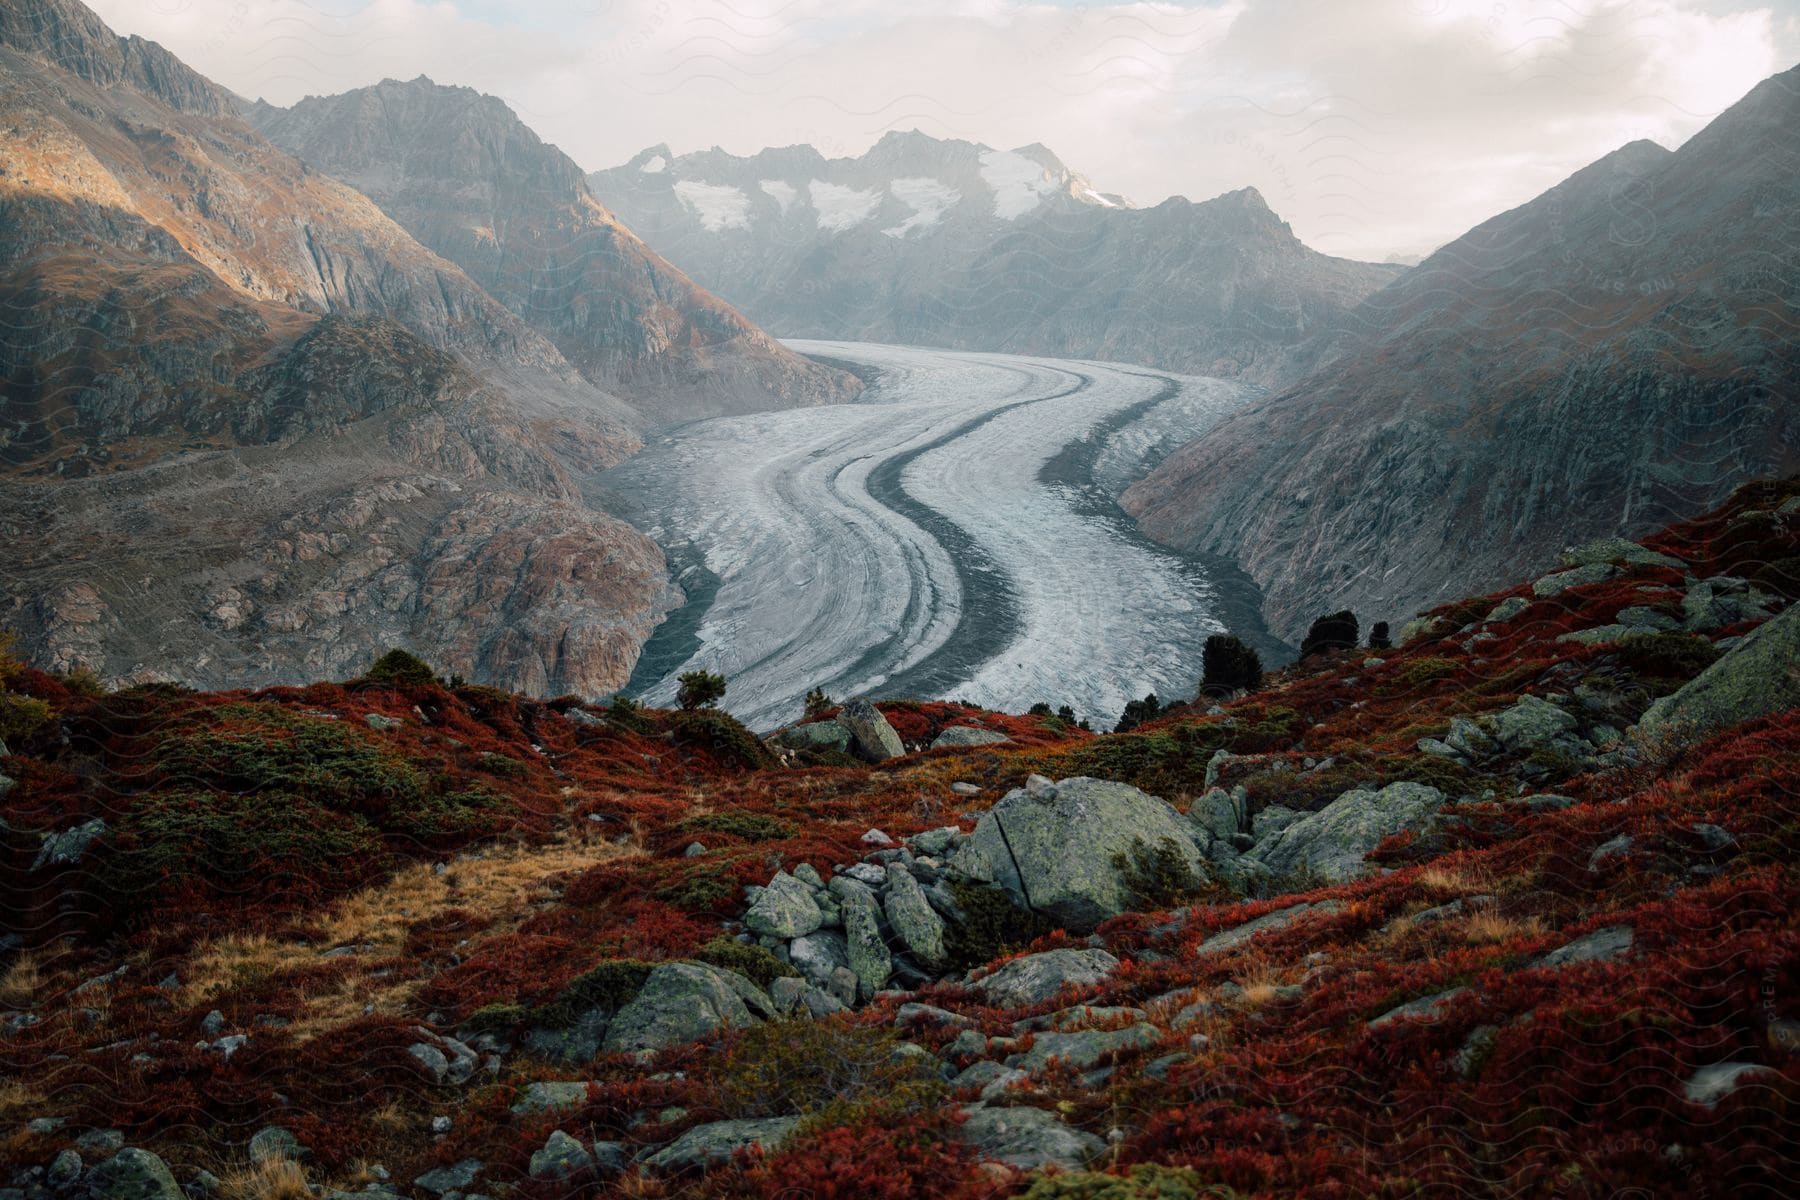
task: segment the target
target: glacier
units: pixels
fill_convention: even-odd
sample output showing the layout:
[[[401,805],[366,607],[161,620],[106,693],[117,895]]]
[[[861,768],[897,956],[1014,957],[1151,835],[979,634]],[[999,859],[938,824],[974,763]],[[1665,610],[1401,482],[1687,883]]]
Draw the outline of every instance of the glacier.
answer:
[[[1119,364],[848,342],[788,340],[797,352],[851,366],[873,382],[855,404],[698,421],[666,432],[602,479],[676,562],[701,566],[714,583],[676,663],[661,662],[656,679],[634,678],[632,688],[649,703],[671,703],[680,671],[707,668],[729,678],[725,707],[755,729],[798,718],[805,692],[819,686],[833,696],[952,698],[1017,712],[1041,700],[1110,728],[1127,701],[1153,691],[1166,698],[1193,694],[1204,638],[1221,630],[1214,582],[1201,565],[1146,541],[1111,500],[1177,442],[1194,437],[1257,394],[1249,385]]]

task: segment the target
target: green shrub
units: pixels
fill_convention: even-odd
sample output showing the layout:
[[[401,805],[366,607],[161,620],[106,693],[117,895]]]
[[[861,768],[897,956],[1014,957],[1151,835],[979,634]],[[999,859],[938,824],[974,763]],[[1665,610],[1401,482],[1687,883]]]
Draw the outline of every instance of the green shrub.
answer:
[[[1383,621],[1374,623],[1369,633],[1368,647],[1373,650],[1387,650],[1392,648],[1393,644],[1388,622]]]
[[[806,720],[813,721],[821,719],[829,712],[838,707],[837,702],[829,696],[820,688],[813,688],[807,694],[804,700],[804,714]]]
[[[175,781],[236,793],[287,792],[337,806],[351,806],[376,814],[415,805],[426,795],[427,779],[401,757],[344,723],[298,716],[275,705],[245,704],[223,706],[210,714],[217,724],[168,737],[157,751],[157,766]]]
[[[392,649],[380,656],[365,673],[363,678],[371,682],[397,687],[409,687],[436,683],[436,675],[432,668],[420,658],[404,650]]]
[[[607,716],[614,723],[620,727],[639,734],[653,733],[655,727],[653,722],[642,706],[630,697],[623,694],[613,696],[608,706]]]
[[[193,788],[177,788],[141,795],[120,821],[105,861],[104,883],[124,903],[148,901],[160,892],[203,880],[235,891],[283,894],[338,890],[377,875],[388,862],[377,830],[360,815],[339,812],[294,793],[264,792],[252,795]]]
[[[684,673],[678,676],[679,687],[677,697],[678,705],[685,710],[692,710],[715,705],[726,694],[727,684],[723,675],[701,670]]]
[[[1162,707],[1156,693],[1150,693],[1141,700],[1129,701],[1114,728],[1115,733],[1129,732],[1145,722],[1155,719],[1160,713]]]
[[[899,1033],[891,1027],[857,1026],[841,1020],[794,1020],[764,1022],[737,1034],[708,1072],[716,1082],[719,1107],[731,1118],[800,1115],[871,1099],[907,1098],[915,1109],[940,1102],[947,1089],[936,1069],[938,1061],[929,1055],[902,1053]]]
[[[716,913],[736,895],[735,885],[714,875],[701,871],[695,871],[653,892],[655,898],[683,911],[697,914]]]
[[[1204,696],[1221,698],[1240,691],[1253,691],[1260,687],[1263,679],[1263,667],[1257,652],[1235,636],[1222,634],[1208,637],[1203,648],[1203,676],[1199,692]]]
[[[1698,635],[1678,632],[1631,633],[1619,640],[1614,651],[1624,667],[1652,693],[1661,694],[1674,691],[1698,675],[1720,657],[1720,652],[1705,638]]]
[[[16,742],[21,741],[45,726],[54,718],[54,712],[48,704],[34,697],[6,694],[0,696],[0,741]]]
[[[758,737],[734,717],[715,709],[684,710],[671,715],[676,745],[699,745],[711,751],[725,765],[733,765],[749,770],[764,769],[778,765],[778,761]]]
[[[477,760],[479,768],[490,773],[512,779],[521,779],[529,775],[529,768],[526,763],[505,754],[494,752],[483,752]]]
[[[791,824],[769,815],[739,811],[702,814],[683,819],[678,826],[681,830],[692,832],[713,832],[722,833],[751,842],[781,840],[795,836],[797,829]]]
[[[739,973],[766,989],[778,978],[796,976],[800,973],[762,946],[740,942],[730,936],[721,934],[710,941],[695,955],[700,961]]]
[[[1195,901],[1215,892],[1217,888],[1192,869],[1178,844],[1172,838],[1162,838],[1153,847],[1140,838],[1134,838],[1130,853],[1120,852],[1114,856],[1113,865],[1120,872],[1131,911],[1162,911]]]
[[[1184,725],[1147,732],[1126,733],[1095,739],[1060,758],[1056,769],[1061,776],[1082,775],[1128,783],[1150,793],[1163,796],[1198,794],[1204,790],[1206,762],[1216,750],[1229,747],[1234,731],[1220,724]]]
[[[566,1028],[590,1010],[599,1009],[611,1015],[624,1007],[637,997],[655,964],[633,959],[604,960],[575,979],[553,1000],[533,1010],[530,1015],[531,1023],[553,1029]]]
[[[1303,640],[1300,653],[1302,658],[1329,651],[1354,649],[1359,641],[1359,625],[1355,616],[1349,609],[1316,618]]]
[[[950,964],[957,969],[966,970],[1022,948],[1053,930],[1057,924],[1044,916],[1017,907],[1005,890],[965,880],[949,880],[947,885],[964,921],[947,923],[946,950]]]

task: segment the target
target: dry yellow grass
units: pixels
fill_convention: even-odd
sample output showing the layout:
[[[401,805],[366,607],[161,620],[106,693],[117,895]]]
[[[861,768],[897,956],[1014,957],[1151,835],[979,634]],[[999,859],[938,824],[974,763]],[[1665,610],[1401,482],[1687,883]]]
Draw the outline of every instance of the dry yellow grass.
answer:
[[[191,1008],[212,1004],[235,991],[319,965],[322,948],[356,946],[359,952],[345,960],[340,974],[306,994],[292,1029],[297,1036],[312,1036],[370,1012],[389,1015],[402,1013],[424,978],[371,978],[371,964],[400,955],[411,926],[457,907],[490,922],[489,933],[509,931],[555,897],[564,878],[602,862],[644,853],[639,847],[608,842],[583,830],[563,841],[545,846],[504,845],[458,861],[440,875],[431,864],[417,864],[326,909],[306,940],[257,934],[226,935],[199,948],[183,969],[182,1001]]]
[[[0,978],[0,1008],[25,1009],[32,1005],[43,982],[39,955],[36,951],[29,950],[19,953]]]
[[[1503,942],[1521,937],[1534,937],[1544,932],[1545,926],[1541,918],[1534,916],[1522,919],[1508,917],[1491,908],[1482,908],[1470,915],[1463,928],[1463,938],[1471,944],[1490,944]]]
[[[1234,980],[1242,990],[1237,1003],[1244,1007],[1255,1008],[1263,1006],[1273,1001],[1284,982],[1282,969],[1271,963],[1264,962],[1253,964],[1237,975]]]
[[[311,1200],[311,1194],[303,1169],[297,1164],[284,1158],[268,1158],[259,1162],[246,1164],[226,1172],[221,1179],[220,1195],[225,1200]]]

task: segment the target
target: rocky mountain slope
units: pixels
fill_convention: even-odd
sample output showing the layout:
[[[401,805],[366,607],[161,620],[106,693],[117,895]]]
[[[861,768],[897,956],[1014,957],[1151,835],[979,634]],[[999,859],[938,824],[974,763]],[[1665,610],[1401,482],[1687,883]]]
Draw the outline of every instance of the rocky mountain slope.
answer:
[[[639,414],[583,378],[546,339],[358,193],[280,151],[233,115],[229,97],[155,46],[115,36],[76,0],[22,0],[0,16],[0,373],[0,522],[9,552],[4,618],[33,660],[62,669],[84,665],[105,677],[274,682],[343,671],[395,639],[430,648],[453,671],[518,687],[603,692],[623,681],[636,649],[668,604],[661,553],[639,533],[582,505],[581,478],[637,448]]]
[[[1634,1196],[1779,1195],[1800,1159],[1796,795],[1800,777],[1800,623],[1800,478],[1745,487],[1723,508],[1645,539],[1585,546],[1553,574],[1438,608],[1398,648],[1332,650],[1218,706],[1183,705],[1130,733],[1094,736],[1058,720],[945,704],[844,704],[765,744],[724,714],[533,699],[438,681],[422,662],[393,654],[350,683],[204,694],[157,686],[116,692],[0,662],[0,1123],[0,1179],[26,1200],[240,1200],[272,1196],[658,1196],[1251,1197],[1419,1194]]]
[[[1100,192],[1038,144],[1009,151],[912,132],[889,132],[862,157],[829,159],[805,144],[738,157],[716,150],[678,156],[661,145],[589,177],[597,197],[651,244],[760,323],[784,336],[858,340],[1107,359],[1264,381],[1286,377],[1298,342],[1335,326],[1343,312],[1393,279],[1399,269],[1332,258],[1305,248],[1252,188],[1197,204],[1176,197],[1147,210]]]
[[[247,118],[281,148],[370,197],[424,245],[460,266],[488,292],[549,340],[594,383],[628,396],[655,425],[702,416],[843,401],[859,390],[854,378],[791,353],[651,250],[595,200],[578,167],[555,147],[544,144],[502,101],[464,88],[442,87],[422,77],[405,83],[392,80],[332,97],[309,98],[286,110],[259,103],[245,110]]]
[[[1623,148],[1524,206],[1481,225],[1363,304],[1353,318],[1364,330],[1303,382],[1242,412],[1173,456],[1123,500],[1152,537],[1233,555],[1263,585],[1272,629],[1295,638],[1316,613],[1345,606],[1400,619],[1448,594],[1493,584],[1523,564],[1545,564],[1570,540],[1645,530],[1696,504],[1716,501],[1743,479],[1800,466],[1800,337],[1800,70],[1765,81],[1674,154],[1642,141]]]

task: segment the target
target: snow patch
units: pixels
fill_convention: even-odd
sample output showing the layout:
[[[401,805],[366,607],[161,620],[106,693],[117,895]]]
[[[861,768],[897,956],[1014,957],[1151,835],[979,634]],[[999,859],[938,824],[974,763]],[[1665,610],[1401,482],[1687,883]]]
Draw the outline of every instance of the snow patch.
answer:
[[[913,214],[900,224],[883,230],[890,237],[903,237],[915,229],[922,229],[936,224],[944,213],[961,199],[960,191],[936,179],[925,177],[905,177],[891,181],[889,189],[890,193],[913,210]]]
[[[639,167],[641,172],[651,174],[660,173],[666,171],[668,167],[668,160],[663,156],[659,154],[643,162]]]
[[[868,219],[880,202],[882,193],[875,190],[864,191],[813,179],[808,186],[810,200],[817,213],[817,228],[834,232],[844,231]]]
[[[1109,208],[1119,207],[1115,202],[1086,184],[1081,184],[1076,191],[1077,198],[1089,203]]]
[[[684,180],[674,184],[674,191],[683,204],[698,215],[704,228],[711,233],[726,228],[749,228],[749,198],[740,188],[730,185],[718,185]]]
[[[995,215],[1003,219],[1013,220],[1037,207],[1043,197],[1057,190],[1059,185],[1044,166],[1012,151],[984,150],[981,155],[981,175],[995,195]]]
[[[788,210],[798,198],[798,191],[794,186],[784,181],[776,180],[761,180],[759,184],[760,190],[776,201],[782,214],[786,214]]]

